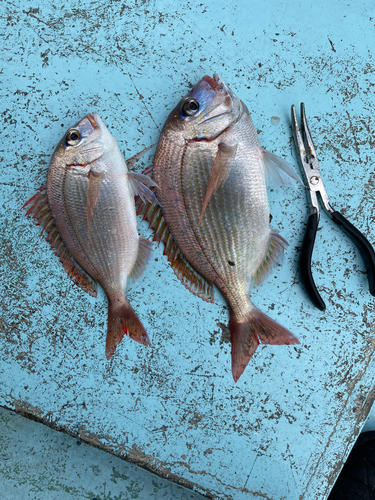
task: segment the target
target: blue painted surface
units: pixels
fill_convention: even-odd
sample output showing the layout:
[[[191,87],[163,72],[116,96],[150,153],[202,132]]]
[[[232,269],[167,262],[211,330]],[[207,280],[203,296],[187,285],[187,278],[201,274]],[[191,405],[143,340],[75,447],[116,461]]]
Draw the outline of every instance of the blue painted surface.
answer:
[[[337,1],[326,3],[266,2],[251,6],[243,0],[232,6],[222,1],[179,5],[172,2],[74,2],[55,6],[45,1],[2,3],[0,33],[3,38],[1,83],[2,143],[0,250],[2,315],[1,324],[0,404],[34,417],[214,498],[293,500],[325,499],[366,417],[374,397],[374,299],[369,295],[364,266],[356,249],[338,227],[323,213],[313,260],[315,278],[328,307],[324,314],[313,308],[303,291],[297,275],[298,252],[310,207],[304,192],[285,189],[270,192],[272,224],[290,243],[284,264],[251,296],[257,306],[291,330],[302,342],[298,347],[261,346],[238,383],[233,383],[230,367],[230,347],[227,341],[228,309],[217,291],[214,306],[192,296],[177,280],[159,248],[145,278],[129,290],[129,299],[147,328],[154,347],[149,350],[125,338],[110,363],[104,357],[107,305],[103,292],[96,301],[74,287],[30,220],[24,217],[20,207],[45,181],[50,156],[65,129],[88,112],[99,112],[127,157],[156,141],[167,114],[188,88],[205,74],[218,73],[248,106],[263,146],[291,161],[298,170],[297,156],[291,143],[290,106],[304,100],[325,183],[333,206],[342,211],[371,241],[375,242],[373,192],[374,70],[372,2],[344,4]]]
[[[81,441],[21,416],[3,408],[0,408],[0,479],[2,500],[12,500],[16,498],[34,499],[37,494],[38,500],[69,500],[73,499],[106,500],[129,500],[133,499],[166,500],[201,500],[205,497],[152,474],[119,458],[85,444]],[[375,413],[373,408],[362,430],[364,432],[375,429]]]
[[[57,432],[41,424],[24,418],[6,409],[0,408],[0,470],[1,500],[21,499],[26,500],[78,500],[82,499],[93,500],[175,500],[204,500],[202,496],[143,470],[119,458],[85,444],[65,434]]]

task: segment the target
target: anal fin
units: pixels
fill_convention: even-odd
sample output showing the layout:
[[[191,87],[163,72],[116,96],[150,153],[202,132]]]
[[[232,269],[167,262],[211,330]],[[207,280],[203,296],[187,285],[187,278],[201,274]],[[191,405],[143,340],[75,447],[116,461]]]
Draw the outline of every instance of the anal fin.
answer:
[[[275,230],[271,230],[270,237],[269,239],[268,250],[261,264],[258,269],[254,274],[252,278],[254,286],[258,286],[269,274],[274,267],[275,266],[282,263],[284,256],[284,252],[288,245],[287,241]]]
[[[46,189],[46,185],[38,189],[38,193],[28,200],[22,208],[32,204],[25,215],[34,214],[33,217],[38,220],[37,225],[42,226],[42,233],[47,231],[47,236],[46,241],[51,243],[51,249],[55,249],[55,255],[59,255],[59,259],[68,275],[74,283],[91,296],[96,297],[97,295],[96,283],[87,276],[78,266],[73,259],[61,237],[54,222],[52,215],[49,209]]]
[[[141,236],[139,238],[139,244],[137,257],[129,276],[133,280],[131,281],[136,281],[143,273],[148,263],[151,258],[153,251],[153,246],[152,242]]]
[[[213,284],[204,279],[188,262],[183,255],[175,241],[164,218],[160,205],[156,202],[152,203],[147,201],[144,201],[138,196],[135,201],[137,215],[142,215],[144,220],[149,221],[149,228],[154,232],[153,241],[162,242],[164,246],[163,255],[166,255],[176,276],[188,290],[206,302],[214,303],[214,291]],[[144,171],[144,174],[152,176],[152,165]]]

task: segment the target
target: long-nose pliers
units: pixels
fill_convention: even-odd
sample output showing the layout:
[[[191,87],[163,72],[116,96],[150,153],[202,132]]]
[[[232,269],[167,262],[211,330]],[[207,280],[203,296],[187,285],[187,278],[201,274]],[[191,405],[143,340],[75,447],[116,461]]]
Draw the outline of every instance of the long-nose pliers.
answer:
[[[321,198],[326,209],[335,223],[344,228],[356,244],[361,252],[367,268],[370,295],[375,296],[375,253],[372,246],[364,235],[357,229],[339,212],[334,210],[330,204],[328,196],[321,177],[319,165],[314,145],[309,130],[306,119],[304,103],[301,103],[301,129],[299,128],[296,115],[295,106],[292,106],[292,126],[296,144],[308,184],[312,206],[312,211],[309,217],[303,242],[301,251],[300,266],[301,276],[308,294],[315,306],[321,310],[325,310],[326,306],[317,289],[311,271],[311,261],[315,239],[319,221],[319,210],[317,193],[320,193]]]

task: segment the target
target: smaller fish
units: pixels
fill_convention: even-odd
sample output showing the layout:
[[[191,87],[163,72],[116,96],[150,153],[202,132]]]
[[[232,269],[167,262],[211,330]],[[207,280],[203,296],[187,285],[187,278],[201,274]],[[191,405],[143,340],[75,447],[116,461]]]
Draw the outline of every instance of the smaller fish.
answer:
[[[40,187],[38,191],[24,206],[31,205],[26,214],[32,214],[47,235],[46,239],[51,245],[67,273],[74,283],[92,296],[96,296],[96,282],[101,285],[108,298],[108,321],[106,345],[106,358],[110,358],[125,334],[141,344],[150,346],[150,340],[144,327],[131,306],[126,296],[126,286],[129,278],[137,278],[143,273],[152,252],[152,243],[138,234],[134,198],[137,194],[144,201],[155,202],[156,198],[147,186],[157,186],[146,174],[129,173],[128,169],[152,146],[125,161],[114,138],[110,133],[98,114],[88,115],[68,130],[56,148],[49,166],[47,185]]]

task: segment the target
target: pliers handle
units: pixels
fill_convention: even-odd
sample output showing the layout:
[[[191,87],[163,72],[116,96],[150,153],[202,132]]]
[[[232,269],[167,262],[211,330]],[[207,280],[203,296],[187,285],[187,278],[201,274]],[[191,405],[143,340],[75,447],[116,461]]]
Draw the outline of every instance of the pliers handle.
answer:
[[[354,226],[339,212],[334,210],[330,204],[321,176],[315,149],[307,124],[304,104],[301,102],[301,119],[302,125],[301,129],[299,128],[294,105],[292,107],[292,125],[297,148],[299,152],[301,163],[305,172],[308,183],[312,205],[312,212],[309,217],[301,250],[300,266],[301,276],[307,292],[315,306],[321,310],[325,310],[326,306],[316,287],[312,274],[311,266],[311,262],[314,245],[320,217],[317,196],[318,191],[325,207],[330,214],[333,221],[337,224],[345,229],[360,251],[363,257],[367,270],[370,294],[375,296],[375,253],[372,246],[364,235]]]

